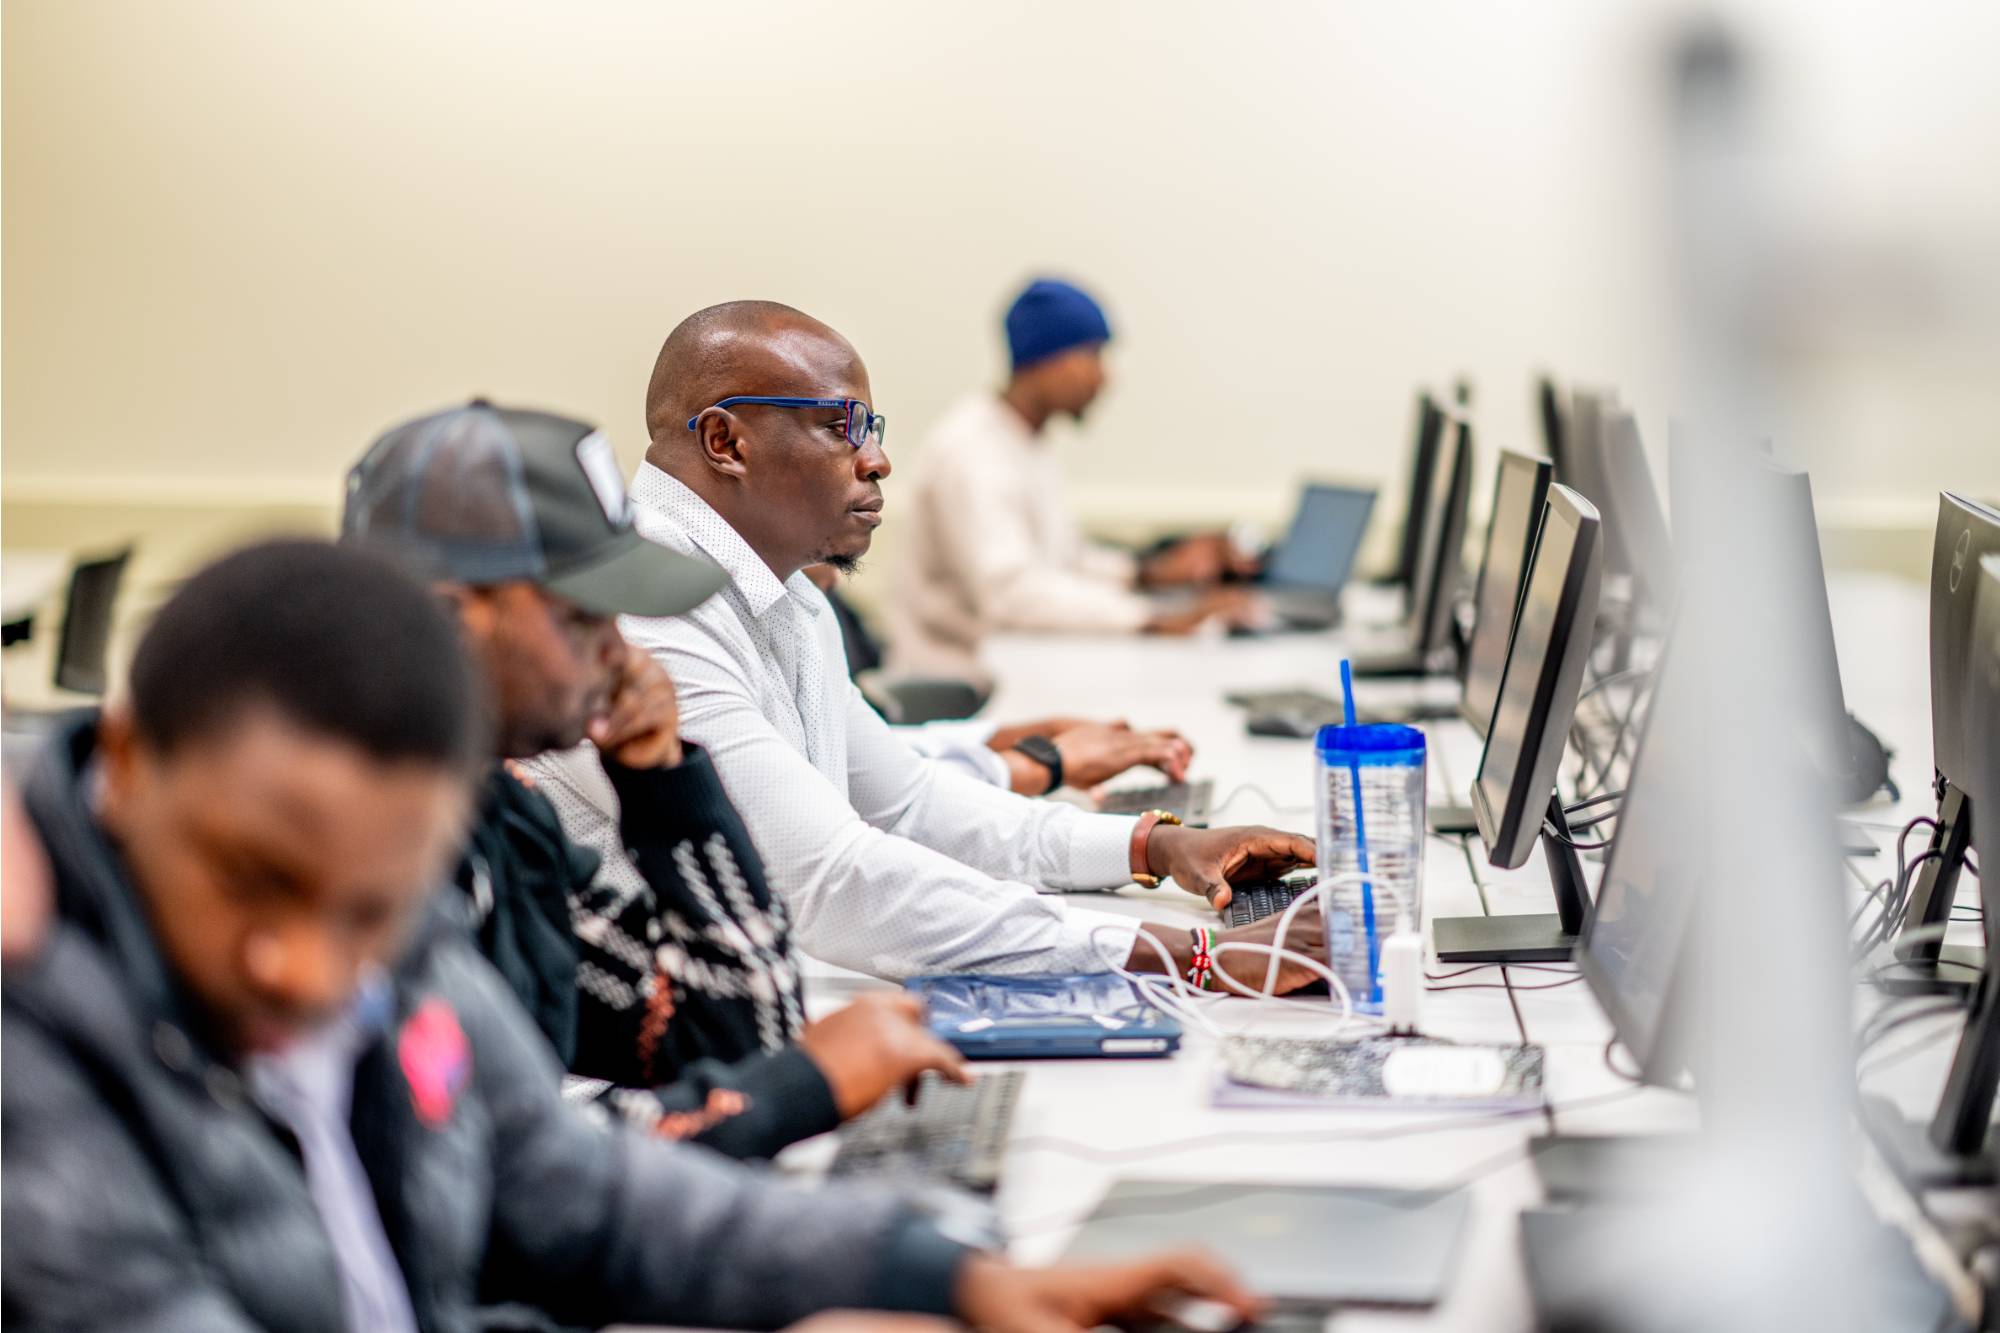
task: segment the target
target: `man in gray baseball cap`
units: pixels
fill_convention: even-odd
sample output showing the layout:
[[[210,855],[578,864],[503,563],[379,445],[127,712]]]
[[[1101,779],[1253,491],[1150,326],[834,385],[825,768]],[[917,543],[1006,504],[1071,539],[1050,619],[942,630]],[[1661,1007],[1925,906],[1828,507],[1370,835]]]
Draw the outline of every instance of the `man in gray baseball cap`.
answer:
[[[342,540],[398,555],[450,600],[487,684],[496,755],[457,878],[475,916],[478,941],[574,1074],[570,1094],[662,1135],[691,1139],[739,1157],[760,1157],[834,1126],[928,1069],[965,1079],[957,1054],[929,1034],[914,1002],[901,995],[872,995],[807,1025],[785,910],[770,895],[759,856],[704,751],[680,741],[674,688],[662,666],[620,636],[616,615],[673,616],[695,607],[726,581],[717,566],[656,545],[634,532],[619,467],[607,438],[584,422],[477,401],[391,428],[349,473]],[[578,799],[561,784],[528,785],[511,761],[574,748],[587,737],[615,798],[625,856],[609,863],[565,837],[555,803]]]
[[[349,474],[342,538],[399,554],[430,577],[477,585],[527,580],[593,614],[664,616],[686,612],[719,589],[726,577],[718,568],[648,541],[635,531],[619,464],[609,438],[589,424],[538,411],[502,408],[478,398],[466,405],[403,423],[381,436]]]

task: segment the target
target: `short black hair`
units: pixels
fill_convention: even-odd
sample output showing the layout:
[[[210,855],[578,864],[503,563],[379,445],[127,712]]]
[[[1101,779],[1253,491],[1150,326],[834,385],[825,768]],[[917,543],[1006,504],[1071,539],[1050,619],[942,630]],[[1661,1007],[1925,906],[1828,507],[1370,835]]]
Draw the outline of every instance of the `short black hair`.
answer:
[[[462,645],[458,624],[430,590],[377,554],[313,540],[274,540],[236,550],[191,577],[158,612],[137,648],[129,674],[134,730],[162,753],[233,723],[247,706],[268,705],[307,730],[352,743],[377,760],[420,760],[471,771],[488,753],[482,684]]]

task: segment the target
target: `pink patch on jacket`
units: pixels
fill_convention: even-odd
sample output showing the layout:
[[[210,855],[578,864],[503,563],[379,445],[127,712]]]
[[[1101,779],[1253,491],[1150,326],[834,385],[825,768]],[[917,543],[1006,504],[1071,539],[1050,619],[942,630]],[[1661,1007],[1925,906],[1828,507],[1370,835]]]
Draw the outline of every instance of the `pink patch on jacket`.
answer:
[[[416,1115],[426,1125],[435,1129],[450,1118],[457,1096],[471,1072],[471,1049],[452,1009],[439,997],[426,1000],[403,1025],[398,1041],[399,1064],[410,1089]]]

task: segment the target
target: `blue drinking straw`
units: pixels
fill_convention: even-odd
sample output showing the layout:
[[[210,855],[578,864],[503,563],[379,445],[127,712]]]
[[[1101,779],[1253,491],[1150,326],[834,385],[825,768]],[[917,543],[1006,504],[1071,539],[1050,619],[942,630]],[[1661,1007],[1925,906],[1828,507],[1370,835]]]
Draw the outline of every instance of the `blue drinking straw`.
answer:
[[[1371,1001],[1378,1003],[1382,1000],[1378,976],[1379,964],[1379,947],[1372,879],[1364,878],[1362,888],[1363,924],[1367,944]],[[1371,874],[1365,831],[1362,790],[1357,752],[1350,747],[1348,760],[1352,785],[1359,871],[1366,877]],[[1356,726],[1351,660],[1343,658],[1340,667],[1345,725],[1350,728]]]

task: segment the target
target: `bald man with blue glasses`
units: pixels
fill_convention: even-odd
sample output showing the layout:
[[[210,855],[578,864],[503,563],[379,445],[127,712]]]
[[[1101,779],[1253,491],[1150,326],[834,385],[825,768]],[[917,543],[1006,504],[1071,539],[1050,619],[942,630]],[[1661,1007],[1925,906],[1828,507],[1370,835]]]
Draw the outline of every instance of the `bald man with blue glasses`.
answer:
[[[1066,501],[1060,469],[1045,428],[1057,416],[1079,421],[1107,383],[1103,353],[1112,333],[1103,309],[1091,296],[1067,282],[1040,278],[1018,295],[1005,315],[1012,370],[1003,389],[965,396],[935,425],[916,457],[915,478],[905,502],[895,593],[890,602],[890,676],[945,677],[990,683],[978,654],[985,635],[1000,631],[1186,633],[1214,620],[1230,625],[1259,623],[1264,616],[1254,597],[1240,588],[1217,587],[1226,576],[1255,570],[1218,532],[1175,541],[1143,559],[1087,540]],[[1147,595],[1156,590],[1202,589],[1195,597],[1164,604]]]

